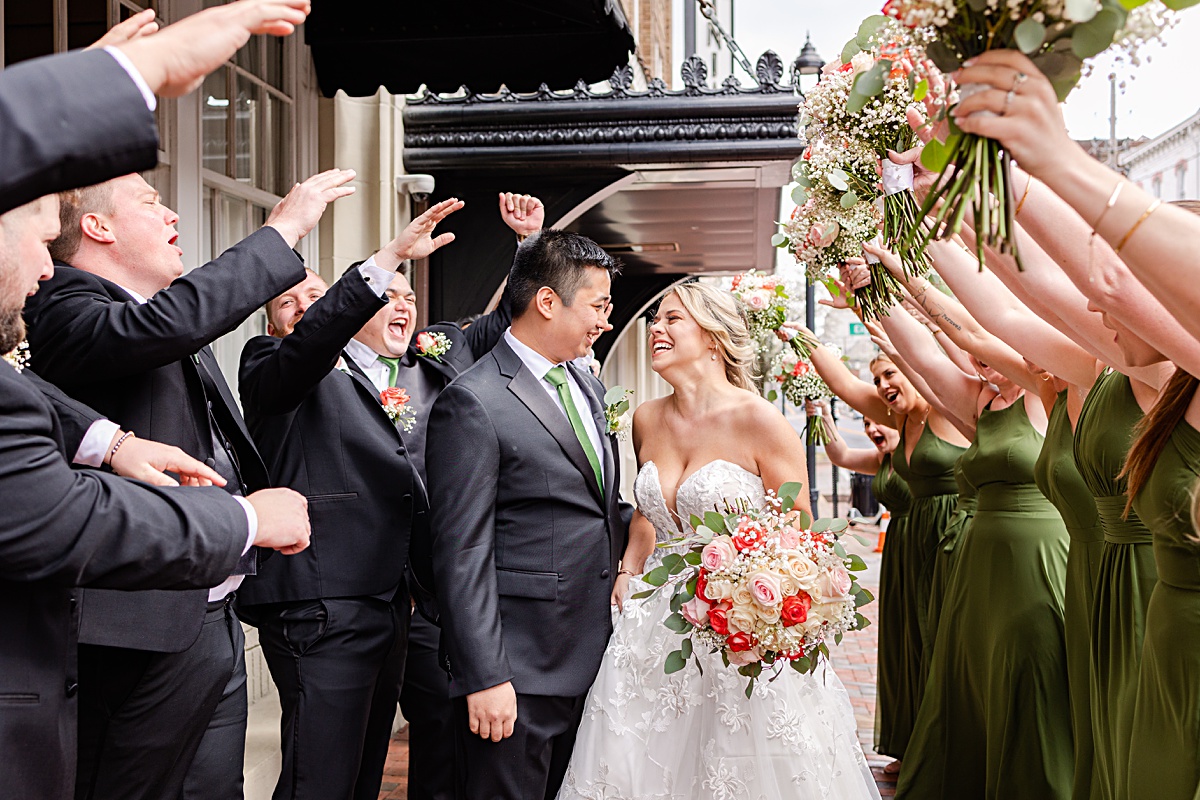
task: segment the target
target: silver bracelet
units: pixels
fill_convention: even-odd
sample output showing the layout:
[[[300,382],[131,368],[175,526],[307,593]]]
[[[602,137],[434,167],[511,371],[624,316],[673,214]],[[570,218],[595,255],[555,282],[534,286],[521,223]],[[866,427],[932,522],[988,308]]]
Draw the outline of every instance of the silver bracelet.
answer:
[[[623,574],[628,575],[633,578],[635,575],[631,570],[624,568],[620,568],[617,573],[618,576]]]

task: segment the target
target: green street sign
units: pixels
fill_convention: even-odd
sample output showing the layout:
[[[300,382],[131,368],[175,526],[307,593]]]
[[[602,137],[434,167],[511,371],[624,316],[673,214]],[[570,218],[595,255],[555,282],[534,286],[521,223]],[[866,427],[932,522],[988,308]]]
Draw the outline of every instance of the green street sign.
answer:
[[[849,335],[854,336],[865,336],[868,334],[864,324],[860,322],[851,322],[849,325]]]

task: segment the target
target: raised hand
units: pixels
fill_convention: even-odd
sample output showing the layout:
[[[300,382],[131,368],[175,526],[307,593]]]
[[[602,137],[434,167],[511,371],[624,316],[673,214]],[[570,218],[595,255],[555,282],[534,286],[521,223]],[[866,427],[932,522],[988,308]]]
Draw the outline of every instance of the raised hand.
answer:
[[[355,178],[355,170],[331,169],[313,176],[295,186],[274,208],[266,221],[266,226],[274,227],[292,248],[316,226],[328,205],[337,199],[354,193],[355,187],[343,185]]]
[[[145,9],[109,29],[103,37],[85,49],[100,49],[105,47],[121,45],[140,37],[156,33],[159,29],[154,9]]]
[[[286,555],[296,554],[308,547],[311,533],[306,497],[292,490],[285,488],[272,488],[254,492],[246,498],[254,508],[258,519],[258,526],[254,542],[257,546],[275,549]]]
[[[906,276],[901,262],[898,256],[890,250],[870,242],[864,244],[864,251],[878,259],[881,264],[893,275],[902,286],[906,284]],[[868,277],[869,282],[869,269],[864,267]],[[858,259],[851,259],[851,261],[858,261]]]
[[[376,265],[383,269],[394,270],[405,260],[425,258],[438,249],[454,241],[455,233],[447,232],[434,237],[432,234],[437,225],[450,214],[464,207],[466,203],[456,198],[450,198],[435,205],[411,221],[402,232],[382,248],[375,256]]]
[[[151,440],[128,436],[108,463],[116,475],[160,486],[179,486],[176,481],[164,473],[171,472],[179,475],[183,484],[187,486],[224,486],[227,482],[221,475],[176,447]],[[110,444],[109,452],[125,432],[118,430]]]
[[[525,194],[516,194],[509,192],[502,192],[499,196],[500,213],[503,220],[518,236],[526,237],[541,230],[544,225],[544,206],[538,198]]]
[[[467,695],[467,706],[470,732],[497,743],[512,734],[517,715],[516,692],[510,681]]]
[[[306,19],[311,7],[310,0],[241,0],[206,9],[168,26],[156,34],[133,37],[118,46],[135,66],[154,93],[164,97],[180,97],[199,87],[206,76],[227,61],[254,35],[260,34],[280,36],[290,35]]]
[[[818,304],[827,306],[836,309],[846,309],[855,310],[855,307],[850,304],[849,300],[853,295],[853,290],[847,286],[844,282],[831,276],[830,279],[834,286],[839,289],[839,294],[831,294],[831,297],[827,299],[823,298],[818,300]]]

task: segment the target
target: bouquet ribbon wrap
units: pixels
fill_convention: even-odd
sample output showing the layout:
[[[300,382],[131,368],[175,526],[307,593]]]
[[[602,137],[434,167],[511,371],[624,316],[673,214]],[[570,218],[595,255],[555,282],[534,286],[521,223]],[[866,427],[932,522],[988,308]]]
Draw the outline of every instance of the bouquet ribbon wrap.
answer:
[[[887,159],[882,159],[882,181],[885,195],[888,196],[905,191],[911,191],[914,187],[914,168],[912,164],[897,164]]]

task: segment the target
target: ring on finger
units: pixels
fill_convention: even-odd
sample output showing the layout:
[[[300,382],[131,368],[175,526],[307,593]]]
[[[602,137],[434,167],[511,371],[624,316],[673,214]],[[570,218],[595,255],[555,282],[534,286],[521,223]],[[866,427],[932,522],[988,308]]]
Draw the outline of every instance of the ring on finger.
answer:
[[[1015,90],[1009,90],[1005,96],[1004,105],[1000,113],[1000,116],[1005,116],[1010,106],[1013,99],[1016,95]]]
[[[1010,92],[1015,93],[1020,86],[1030,77],[1025,73],[1019,71],[1014,74],[1012,86]]]

